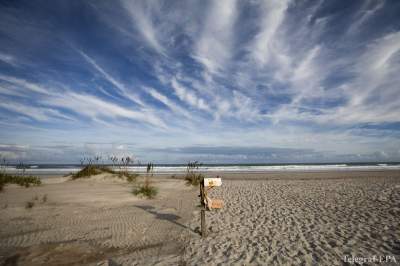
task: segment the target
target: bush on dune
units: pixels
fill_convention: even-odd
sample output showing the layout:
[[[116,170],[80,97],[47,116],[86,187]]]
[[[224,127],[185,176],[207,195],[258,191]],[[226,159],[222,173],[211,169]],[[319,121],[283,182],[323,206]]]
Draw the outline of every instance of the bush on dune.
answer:
[[[30,187],[32,185],[37,185],[35,186],[41,185],[41,181],[40,178],[33,176],[24,176],[12,175],[5,173],[0,173],[0,191],[2,191],[5,185],[8,184],[15,184],[26,187]]]
[[[147,166],[146,174],[146,178],[144,182],[141,186],[138,187],[133,189],[132,193],[135,195],[141,195],[149,199],[153,199],[157,195],[158,191],[157,187],[151,186],[150,175],[152,178],[154,171],[154,164],[152,163],[148,163]]]
[[[158,192],[157,188],[151,186],[145,187],[147,186],[140,186],[140,187],[133,190],[133,194],[136,195],[141,195],[149,199],[154,199]]]
[[[200,174],[198,174],[192,173],[194,174],[189,174],[185,176],[185,178],[187,185],[197,186],[201,183],[204,178],[204,175]]]
[[[136,181],[136,179],[139,175],[140,174],[132,173],[122,173],[122,177],[126,177],[126,180],[131,183]]]
[[[187,166],[187,169],[185,178],[187,185],[189,185],[198,186],[203,179],[204,179],[204,175],[200,173],[197,173],[196,170],[198,170],[199,166],[203,165],[202,164],[196,161],[194,162],[189,162]]]
[[[103,172],[99,167],[92,165],[88,165],[86,166],[78,172],[72,175],[72,179],[85,178],[95,175],[97,175],[103,173]]]
[[[91,165],[87,165],[82,169],[78,172],[72,175],[73,180],[81,178],[88,178],[88,177],[104,173],[108,173],[111,174],[116,175],[120,178],[125,178],[129,182],[134,182],[139,174],[134,173],[130,173],[126,171],[116,171],[110,168],[105,166]]]

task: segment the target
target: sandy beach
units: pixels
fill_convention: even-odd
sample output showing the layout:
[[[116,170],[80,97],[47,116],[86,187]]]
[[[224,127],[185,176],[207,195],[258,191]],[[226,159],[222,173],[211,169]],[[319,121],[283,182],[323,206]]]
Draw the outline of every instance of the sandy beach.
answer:
[[[154,177],[154,184],[160,192],[152,201],[132,195],[132,185],[104,175],[93,178],[73,181],[63,178],[46,178],[44,184],[38,187],[25,188],[9,185],[0,195],[0,263],[11,265],[105,265],[109,263],[117,265],[343,265],[346,259],[363,258],[369,259],[386,257],[385,265],[395,265],[400,262],[400,171],[351,171],[345,172],[330,171],[309,173],[302,172],[256,173],[208,173],[212,176],[217,174],[223,177],[223,185],[211,191],[211,197],[223,199],[225,203],[224,209],[207,212],[208,237],[200,238],[199,229],[198,187],[187,187],[184,181],[177,176],[173,178],[163,175]],[[32,200],[35,206],[27,209],[25,204]]]

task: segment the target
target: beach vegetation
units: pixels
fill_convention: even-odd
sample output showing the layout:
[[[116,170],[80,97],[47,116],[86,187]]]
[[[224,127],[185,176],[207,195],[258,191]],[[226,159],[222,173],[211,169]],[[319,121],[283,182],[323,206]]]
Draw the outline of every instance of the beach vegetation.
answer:
[[[21,173],[16,175],[6,173],[6,169],[8,165],[7,161],[5,157],[0,157],[0,191],[2,191],[7,184],[15,184],[26,187],[30,187],[32,185],[41,185],[41,181],[39,177],[31,176],[26,176],[25,173],[26,168],[27,168],[23,162],[20,162],[16,167],[17,169],[21,169]]]
[[[128,171],[128,166],[134,161],[132,157],[125,157],[119,158],[115,156],[108,157],[113,163],[112,167],[105,166],[103,161],[101,165],[99,162],[102,158],[101,156],[96,156],[93,158],[84,158],[80,160],[81,164],[84,167],[79,171],[71,175],[73,180],[81,178],[87,178],[91,176],[98,175],[103,173],[107,173],[115,175],[122,179],[126,179],[129,183],[134,182],[139,175],[137,173],[133,173]],[[119,162],[119,170],[115,170],[115,164]]]
[[[146,173],[146,177],[144,183],[138,187],[134,188],[132,192],[135,195],[139,195],[145,197],[149,199],[154,199],[158,192],[158,189],[155,187],[151,185],[151,182],[150,177],[152,177],[154,172],[154,165],[153,163],[149,163],[147,164]]]
[[[27,201],[25,204],[25,208],[28,209],[32,209],[33,208],[35,204],[34,201]]]
[[[82,169],[76,173],[72,175],[72,179],[86,178],[92,176],[97,175],[103,173],[100,168],[94,165],[90,164],[88,164]]]
[[[137,178],[140,175],[136,173],[126,173],[122,175],[125,176],[126,180],[130,183],[135,182]]]
[[[203,181],[204,177],[204,175],[203,174],[198,172],[199,167],[203,165],[197,161],[192,161],[194,162],[189,162],[187,165],[186,174],[184,179],[186,180],[186,184],[188,185],[197,186]]]
[[[36,186],[41,185],[41,181],[40,178],[33,176],[27,176],[13,175],[1,172],[0,175],[0,191],[2,191],[5,185],[8,184],[15,184],[26,187],[31,187],[29,186],[34,185]]]
[[[47,195],[48,194],[44,194],[42,197],[41,201],[42,203],[46,203],[48,198]]]
[[[134,188],[133,193],[134,195],[146,197],[146,198],[151,199],[155,198],[158,192],[158,189],[155,187],[150,185],[145,182],[144,184],[136,188]]]
[[[7,159],[0,154],[0,172],[4,174],[6,171],[7,165],[8,167]]]

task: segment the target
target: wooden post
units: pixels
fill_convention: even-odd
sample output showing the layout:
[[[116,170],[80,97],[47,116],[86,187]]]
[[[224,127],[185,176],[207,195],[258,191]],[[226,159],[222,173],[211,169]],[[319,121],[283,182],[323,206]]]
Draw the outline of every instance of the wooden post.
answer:
[[[200,185],[200,190],[201,208],[201,233],[202,237],[206,237],[206,226],[205,213],[205,209],[206,207],[204,202],[205,196],[204,186],[204,182],[205,181],[201,180]]]

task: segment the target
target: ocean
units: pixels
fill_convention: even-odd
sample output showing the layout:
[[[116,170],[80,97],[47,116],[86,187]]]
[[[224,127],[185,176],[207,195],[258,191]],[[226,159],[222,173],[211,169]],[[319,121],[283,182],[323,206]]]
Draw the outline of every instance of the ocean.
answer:
[[[374,163],[332,163],[324,164],[320,163],[276,164],[205,164],[199,167],[198,171],[209,172],[263,172],[286,171],[336,171],[359,170],[400,170],[400,162],[376,162]],[[78,164],[31,164],[29,165],[25,165],[25,174],[30,175],[62,176],[79,171],[83,167]],[[186,164],[155,164],[153,172],[166,174],[181,173],[185,172],[187,167]],[[146,172],[146,165],[128,165],[128,171],[142,173]],[[9,173],[13,173],[18,174],[24,171],[16,165],[7,165],[4,170]],[[114,166],[117,171],[120,166]],[[112,167],[110,164],[106,166]]]

